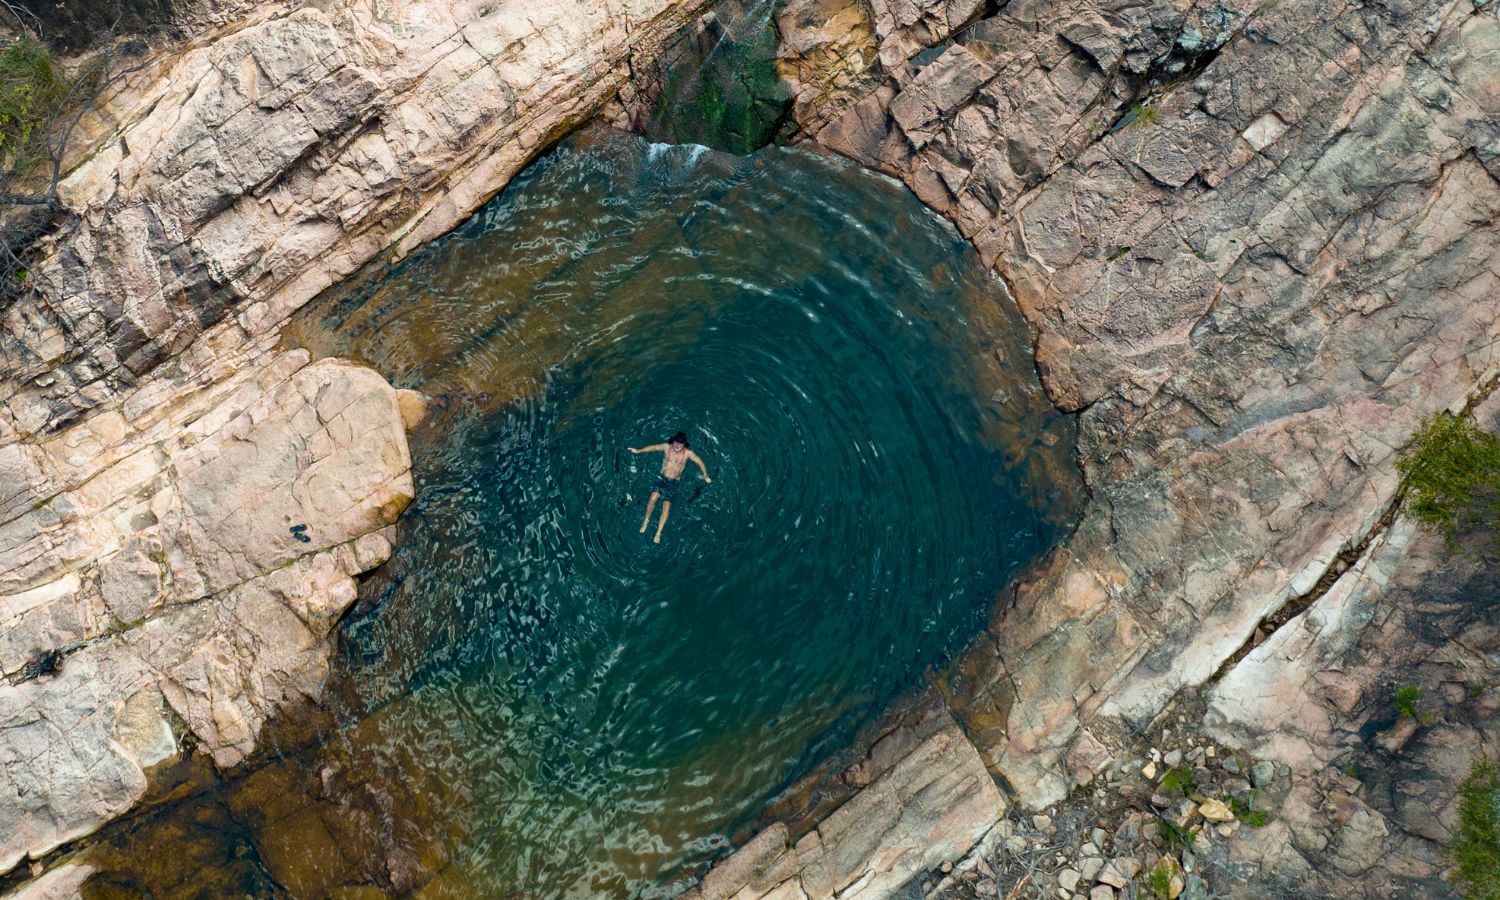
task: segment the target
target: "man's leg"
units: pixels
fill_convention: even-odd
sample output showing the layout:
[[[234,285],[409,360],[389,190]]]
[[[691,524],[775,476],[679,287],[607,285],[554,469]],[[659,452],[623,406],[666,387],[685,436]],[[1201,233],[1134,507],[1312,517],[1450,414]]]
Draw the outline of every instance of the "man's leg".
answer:
[[[653,491],[650,496],[647,509],[639,532],[643,534],[647,531],[654,507],[659,496],[659,491]]]
[[[667,522],[670,513],[671,505],[671,501],[663,501],[661,517],[658,526],[654,539],[654,543],[660,543],[661,534]]]

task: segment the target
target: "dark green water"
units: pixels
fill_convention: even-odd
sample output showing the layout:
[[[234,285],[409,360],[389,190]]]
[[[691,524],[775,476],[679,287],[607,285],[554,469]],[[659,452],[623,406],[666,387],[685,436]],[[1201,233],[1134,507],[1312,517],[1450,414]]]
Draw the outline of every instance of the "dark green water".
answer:
[[[304,312],[289,340],[372,363],[395,383],[431,394],[435,412],[412,438],[417,491],[395,559],[364,590],[367,608],[347,621],[335,679],[344,726],[324,748],[292,761],[309,772],[338,771],[331,796],[372,793],[371,809],[364,837],[439,892],[474,895],[609,896],[661,892],[663,874],[708,857],[775,792],[848,739],[857,725],[974,636],[1006,580],[1060,536],[1077,503],[1069,420],[1053,415],[1039,391],[1019,320],[965,243],[900,187],[840,162],[780,148],[744,158],[608,135],[566,144],[539,161],[475,218],[377,286],[327,297]],[[658,441],[686,429],[715,481],[707,486],[689,469],[661,546],[637,532],[658,457],[632,457],[624,448]]]

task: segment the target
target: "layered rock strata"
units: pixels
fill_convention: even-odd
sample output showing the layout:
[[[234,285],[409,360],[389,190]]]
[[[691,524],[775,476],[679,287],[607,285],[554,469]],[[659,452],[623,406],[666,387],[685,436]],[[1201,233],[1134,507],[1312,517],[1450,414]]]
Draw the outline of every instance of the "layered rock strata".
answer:
[[[701,3],[647,0],[577,4],[345,0],[315,7],[262,3],[226,28],[201,33],[131,69],[90,112],[60,191],[64,210],[29,254],[28,291],[0,309],[0,769],[0,873],[93,830],[141,800],[152,768],[200,746],[219,766],[234,766],[250,754],[269,715],[318,697],[327,671],[331,630],[355,596],[354,578],[390,555],[385,532],[413,493],[400,396],[376,374],[362,367],[274,349],[286,316],[324,288],[377,259],[397,258],[450,228],[495,193],[528,161],[616,92],[634,55],[648,54]]]
[[[1337,8],[1285,2],[1262,5],[1010,3],[988,18],[966,18],[970,4],[928,4],[889,21],[878,10],[874,20],[887,82],[816,134],[819,143],[904,179],[925,202],[952,218],[1011,287],[1038,334],[1037,363],[1053,401],[1080,414],[1081,459],[1092,497],[1076,535],[996,615],[986,636],[948,675],[957,711],[994,770],[1031,804],[1059,799],[1069,784],[1058,763],[1081,727],[1096,715],[1146,723],[1177,690],[1206,682],[1280,607],[1313,589],[1341,553],[1364,546],[1397,496],[1393,456],[1425,413],[1462,409],[1495,378],[1500,147],[1500,18],[1466,1]]]
[[[856,69],[874,50],[881,69],[867,95],[833,115],[799,99],[802,126],[819,144],[905,181],[927,204],[950,218],[1012,290],[1037,334],[1036,363],[1054,403],[1079,414],[1081,459],[1091,498],[1076,534],[999,605],[986,632],[938,681],[988,767],[1026,807],[1042,808],[1129,762],[1131,740],[1175,700],[1212,688],[1209,728],[1293,767],[1295,784],[1285,824],[1240,845],[1245,879],[1378,893],[1391,883],[1443,891],[1437,842],[1447,837],[1461,757],[1390,763],[1426,773],[1420,797],[1382,780],[1368,790],[1330,766],[1358,747],[1399,666],[1452,657],[1447,684],[1495,684],[1491,629],[1481,610],[1438,615],[1417,582],[1452,567],[1400,517],[1395,456],[1424,414],[1464,411],[1495,384],[1500,283],[1500,20],[1486,4],[1437,0],[1380,6],[1279,3],[891,3],[793,4],[803,15],[782,17],[784,55],[801,99],[870,75]],[[1454,711],[1455,740],[1476,753],[1496,737]],[[1433,632],[1403,651],[1394,635],[1405,626]],[[1411,811],[1435,801],[1442,811],[1408,827]],[[837,71],[807,70],[820,57]]]
[[[885,733],[853,767],[861,787],[826,814],[798,825],[795,835],[785,822],[774,823],[716,866],[685,897],[691,900],[843,898],[874,898],[890,896],[917,874],[962,856],[988,832],[1007,806],[975,749],[941,705]]]

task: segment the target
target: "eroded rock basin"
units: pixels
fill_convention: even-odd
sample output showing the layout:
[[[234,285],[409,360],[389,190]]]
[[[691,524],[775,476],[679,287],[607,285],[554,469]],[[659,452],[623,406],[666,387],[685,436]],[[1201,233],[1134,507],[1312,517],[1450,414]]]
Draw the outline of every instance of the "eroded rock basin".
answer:
[[[1055,414],[1039,389],[1019,316],[965,243],[900,187],[840,161],[774,148],[747,159],[609,134],[577,138],[544,157],[471,221],[380,282],[337,291],[308,307],[286,337],[318,354],[357,357],[432,401],[411,441],[417,489],[394,560],[363,586],[361,609],[345,624],[326,734],[246,776],[150,815],[105,840],[100,885],[200,886],[205,868],[235,890],[278,883],[297,896],[323,896],[340,887],[568,896],[668,893],[665,873],[708,858],[774,794],[836,747],[866,718],[964,645],[1015,572],[1061,538],[1079,505],[1071,420]],[[660,547],[637,531],[657,461],[628,451],[685,428],[715,481],[687,474]],[[143,846],[190,847],[173,860],[143,858]]]

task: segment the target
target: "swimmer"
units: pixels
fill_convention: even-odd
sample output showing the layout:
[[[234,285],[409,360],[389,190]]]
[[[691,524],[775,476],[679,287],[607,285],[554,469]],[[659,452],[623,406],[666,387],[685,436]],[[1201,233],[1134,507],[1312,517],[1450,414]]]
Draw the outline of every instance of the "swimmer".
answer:
[[[654,538],[654,543],[660,543],[662,532],[668,520],[672,503],[679,485],[679,480],[687,462],[691,461],[699,468],[706,483],[712,483],[702,459],[690,449],[685,433],[679,431],[666,444],[656,444],[641,448],[628,448],[632,454],[655,452],[664,452],[665,458],[649,499],[644,519],[639,532],[644,534],[648,529],[654,507],[658,499],[662,500],[661,516]]]

